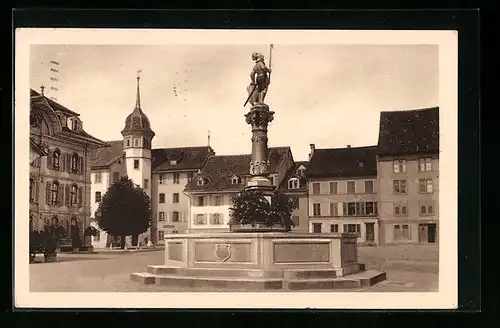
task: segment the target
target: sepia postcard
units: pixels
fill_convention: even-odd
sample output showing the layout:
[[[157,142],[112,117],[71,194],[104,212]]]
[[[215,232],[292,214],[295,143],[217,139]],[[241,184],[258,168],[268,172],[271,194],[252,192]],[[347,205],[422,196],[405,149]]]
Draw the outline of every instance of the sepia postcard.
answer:
[[[457,204],[458,39],[456,31],[268,30],[222,30],[46,29],[28,28],[15,31],[15,223],[14,304],[20,308],[304,308],[331,309],[452,309],[458,307]]]

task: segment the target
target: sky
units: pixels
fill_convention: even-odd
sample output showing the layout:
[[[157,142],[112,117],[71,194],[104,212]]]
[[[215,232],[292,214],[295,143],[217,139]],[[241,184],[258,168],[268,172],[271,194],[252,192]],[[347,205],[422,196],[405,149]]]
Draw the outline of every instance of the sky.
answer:
[[[403,110],[438,106],[438,45],[298,45],[274,44],[271,63],[269,63],[269,45],[130,45],[32,45],[30,53],[30,87],[38,91],[44,85],[46,95],[56,97],[59,103],[80,114],[85,131],[104,141],[121,140],[125,119],[135,107],[137,70],[142,69],[140,84],[142,109],[149,118],[156,135],[153,141],[153,148],[207,145],[210,129],[210,144],[218,155],[251,153],[251,131],[244,118],[251,106],[243,107],[253,65],[251,57],[252,52],[262,52],[273,71],[266,102],[275,113],[275,119],[269,126],[269,147],[291,146],[295,161],[307,160],[311,143],[318,148],[341,148],[348,144],[353,147],[377,144],[380,111]],[[59,61],[58,85],[51,83],[50,60]],[[59,88],[57,92],[50,91],[51,84]]]

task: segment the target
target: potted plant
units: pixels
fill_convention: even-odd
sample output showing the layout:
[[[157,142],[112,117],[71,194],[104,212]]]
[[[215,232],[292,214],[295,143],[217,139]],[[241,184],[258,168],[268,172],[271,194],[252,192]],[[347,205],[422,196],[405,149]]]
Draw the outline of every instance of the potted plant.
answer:
[[[270,198],[270,203],[266,198],[263,192],[256,190],[244,190],[232,199],[233,204],[230,210],[230,230],[234,232],[283,232],[290,231],[294,224],[291,218],[291,214],[296,207],[296,203],[294,199],[282,193],[278,192],[273,193]]]

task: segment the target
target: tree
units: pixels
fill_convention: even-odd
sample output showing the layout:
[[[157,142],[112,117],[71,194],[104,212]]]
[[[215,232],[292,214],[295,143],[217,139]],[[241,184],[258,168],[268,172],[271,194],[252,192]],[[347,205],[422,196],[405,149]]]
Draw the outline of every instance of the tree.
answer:
[[[249,190],[244,190],[232,199],[234,205],[230,208],[231,224],[237,224],[244,225],[249,224],[253,226],[257,224],[262,224],[268,227],[276,225],[282,225],[288,230],[295,225],[291,219],[291,215],[296,207],[296,202],[294,198],[280,192],[274,193],[271,197],[271,202],[269,203],[261,191]]]
[[[109,187],[102,199],[98,209],[100,215],[97,220],[100,229],[106,231],[108,234],[121,237],[121,247],[125,248],[125,236],[136,236],[146,231],[150,227],[151,211],[151,202],[149,196],[139,186],[134,184],[129,178],[125,176]]]

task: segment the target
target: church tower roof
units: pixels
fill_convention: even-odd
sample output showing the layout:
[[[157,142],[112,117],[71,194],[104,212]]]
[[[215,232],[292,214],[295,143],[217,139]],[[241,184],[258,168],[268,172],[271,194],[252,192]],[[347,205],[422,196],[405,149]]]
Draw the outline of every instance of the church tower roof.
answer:
[[[136,104],[134,109],[131,114],[128,115],[125,121],[125,126],[121,133],[124,137],[126,135],[138,133],[153,136],[155,135],[151,128],[149,119],[148,118],[141,108],[140,99],[140,77],[138,74],[137,79],[137,85]]]

